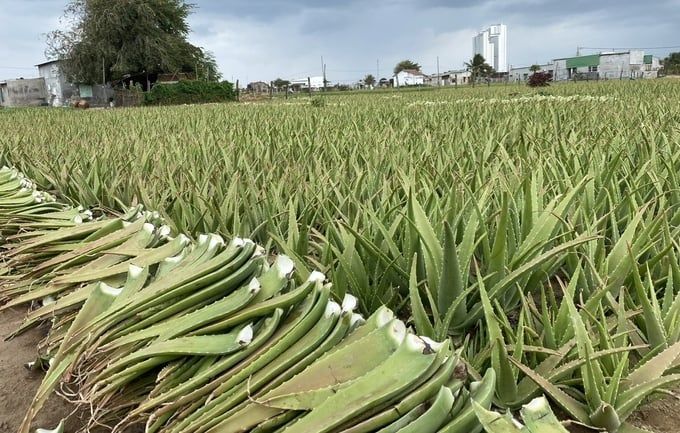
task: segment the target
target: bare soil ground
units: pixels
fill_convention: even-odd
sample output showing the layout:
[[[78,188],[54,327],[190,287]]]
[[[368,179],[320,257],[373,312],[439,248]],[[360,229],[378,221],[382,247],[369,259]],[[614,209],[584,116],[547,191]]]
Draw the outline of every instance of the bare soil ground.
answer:
[[[31,372],[24,367],[25,362],[35,361],[37,357],[37,344],[44,336],[44,330],[34,329],[29,332],[10,341],[4,341],[5,337],[17,329],[25,314],[25,310],[21,309],[0,312],[0,433],[15,433],[18,429],[38,387],[42,378],[41,372]],[[37,418],[34,428],[38,427],[52,429],[56,427],[61,419],[68,417],[74,408],[58,396],[53,396],[48,402]],[[78,420],[75,416],[66,423],[66,432],[73,432],[77,430]]]
[[[31,372],[24,367],[25,363],[37,359],[37,345],[45,334],[44,330],[34,329],[10,341],[4,341],[5,337],[13,332],[19,325],[25,314],[23,308],[0,312],[0,433],[15,433],[21,424],[25,412],[29,406],[43,376],[40,372]],[[667,398],[652,402],[645,406],[632,417],[633,424],[654,433],[680,433],[680,399]],[[71,415],[75,408],[56,395],[50,399],[37,418],[34,427],[54,429],[61,420],[68,417],[65,427],[65,433],[74,433],[84,425],[76,415]]]

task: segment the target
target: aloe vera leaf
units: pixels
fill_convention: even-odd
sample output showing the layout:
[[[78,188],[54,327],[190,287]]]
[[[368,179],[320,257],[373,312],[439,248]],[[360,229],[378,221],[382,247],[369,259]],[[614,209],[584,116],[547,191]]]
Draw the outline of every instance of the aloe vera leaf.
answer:
[[[307,432],[311,431],[320,432],[327,432],[373,407],[383,402],[391,400],[394,396],[407,389],[425,373],[430,365],[435,360],[437,352],[442,346],[433,342],[427,341],[413,335],[407,335],[397,351],[387,360],[375,369],[357,379],[353,383],[334,394],[294,424],[285,429],[286,433]]]

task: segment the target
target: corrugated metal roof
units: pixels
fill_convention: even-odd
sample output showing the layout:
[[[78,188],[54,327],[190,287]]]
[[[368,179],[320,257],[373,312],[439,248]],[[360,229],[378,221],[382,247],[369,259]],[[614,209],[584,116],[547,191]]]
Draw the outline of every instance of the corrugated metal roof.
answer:
[[[38,67],[50,64],[59,62],[59,60],[50,60],[34,65],[37,67]]]
[[[600,54],[595,54],[597,55],[592,55],[575,57],[566,59],[566,68],[574,68],[595,66],[599,66],[600,60]]]

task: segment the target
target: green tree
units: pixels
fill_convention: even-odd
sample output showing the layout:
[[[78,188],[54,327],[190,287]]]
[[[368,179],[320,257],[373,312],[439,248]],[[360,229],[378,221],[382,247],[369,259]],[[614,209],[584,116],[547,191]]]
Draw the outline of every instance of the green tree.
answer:
[[[534,64],[530,66],[529,70],[533,73],[539,72],[542,69],[540,65],[536,64]]]
[[[419,71],[421,70],[421,66],[417,63],[410,60],[402,60],[396,65],[394,69],[394,73],[395,75],[404,70],[415,70]]]
[[[366,86],[371,86],[375,85],[376,81],[375,77],[371,74],[367,74],[363,80],[363,81]]]
[[[663,60],[663,67],[666,74],[680,74],[680,52],[676,52],[674,53],[670,53],[668,57]]]
[[[277,78],[277,79],[273,81],[273,86],[278,89],[280,89],[290,85],[290,81],[279,78]]]
[[[107,81],[119,80],[128,74],[190,72],[201,78],[217,81],[221,78],[214,57],[204,50],[189,43],[187,39],[190,30],[187,20],[194,6],[181,0],[71,0],[65,8],[64,15],[65,21],[73,24],[67,31],[57,30],[48,34],[47,56],[61,60],[67,76],[74,81],[86,83],[102,82],[104,71]]]
[[[487,77],[491,75],[494,71],[492,67],[486,63],[485,58],[480,54],[476,54],[469,62],[465,63],[467,70],[471,72],[471,82],[473,86],[479,78]]]

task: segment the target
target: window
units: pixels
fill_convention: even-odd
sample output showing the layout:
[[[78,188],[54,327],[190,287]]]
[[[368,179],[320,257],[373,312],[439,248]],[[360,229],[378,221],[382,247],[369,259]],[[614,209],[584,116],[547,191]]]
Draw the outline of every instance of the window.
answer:
[[[588,71],[589,72],[598,72],[598,66],[589,66]]]

